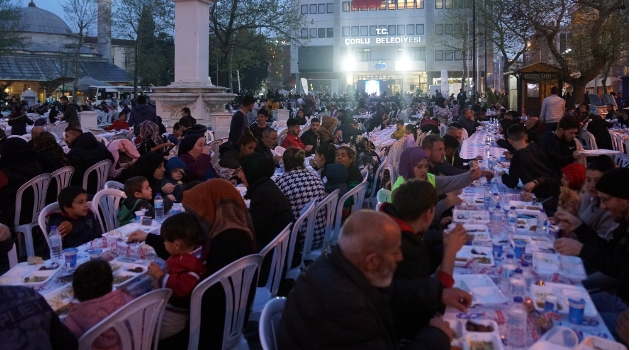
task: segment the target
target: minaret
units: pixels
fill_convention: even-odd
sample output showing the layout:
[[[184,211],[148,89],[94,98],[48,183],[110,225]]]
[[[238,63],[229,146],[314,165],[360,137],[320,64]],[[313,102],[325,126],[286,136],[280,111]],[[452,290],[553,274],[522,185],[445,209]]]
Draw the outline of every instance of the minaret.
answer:
[[[97,30],[98,52],[104,59],[108,59],[111,63],[111,37],[112,5],[111,0],[97,0],[98,4],[98,19]]]

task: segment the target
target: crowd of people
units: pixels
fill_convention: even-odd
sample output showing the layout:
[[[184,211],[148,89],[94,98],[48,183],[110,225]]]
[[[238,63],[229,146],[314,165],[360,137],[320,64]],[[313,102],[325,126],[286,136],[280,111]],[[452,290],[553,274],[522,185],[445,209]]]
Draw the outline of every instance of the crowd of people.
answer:
[[[560,254],[581,256],[591,276],[584,282],[602,289],[591,297],[610,330],[621,340],[629,339],[615,324],[629,308],[629,168],[618,168],[608,155],[587,159],[576,150],[575,138],[583,121],[568,112],[556,121],[547,116],[525,118],[496,104],[488,108],[458,108],[466,104],[464,94],[457,99],[435,96],[433,109],[420,101],[409,103],[404,112],[409,124],[385,104],[400,100],[402,96],[361,96],[357,113],[371,112],[372,118],[360,126],[348,112],[329,103],[326,109],[318,108],[315,96],[292,96],[282,105],[300,107],[280,135],[269,124],[281,100],[273,95],[264,106],[250,94],[238,99],[238,110],[232,116],[228,141],[219,147],[218,163],[213,162],[204,134],[206,130],[185,107],[169,138],[162,137],[162,123],[143,95],[128,113],[111,114],[114,126],[133,129],[134,140],[116,139],[104,145],[91,133],[82,131],[61,101],[68,126],[63,137],[70,150],[65,154],[50,132],[39,129],[30,142],[17,138],[5,139],[0,146],[0,250],[9,251],[16,240],[13,205],[17,189],[32,177],[69,165],[75,169],[71,184],[47,202],[58,202],[61,211],[49,215],[48,230],[55,226],[62,237],[63,248],[81,246],[103,235],[97,214],[90,211],[88,203],[97,188],[97,178],[90,176],[86,188],[82,188],[84,171],[101,160],[112,161],[109,178],[122,183],[126,197],[119,206],[118,220],[122,226],[134,220],[136,211],[146,210],[146,216],[155,216],[153,200],[160,195],[168,212],[174,203],[181,203],[187,212],[168,217],[162,224],[159,236],[138,230],[128,237],[129,242],[146,242],[165,263],[164,269],[153,262],[147,272],[158,285],[173,290],[162,322],[160,348],[185,349],[188,343],[189,298],[197,283],[245,255],[257,253],[300,216],[306,205],[339,190],[340,197],[365,180],[361,167],[373,164],[370,179],[379,163],[364,133],[396,125],[392,138],[408,140],[400,156],[397,180],[380,185],[391,190],[391,199],[377,210],[350,211],[351,202],[345,203],[338,245],[309,265],[296,281],[281,284],[278,294],[287,297],[277,337],[280,349],[401,349],[449,349],[454,332],[441,316],[447,306],[464,312],[471,306],[472,295],[453,286],[456,254],[467,241],[465,228],[459,224],[447,234],[442,233],[452,220],[452,209],[461,204],[460,191],[480,178],[493,179],[493,171],[477,167],[474,159],[461,159],[459,151],[465,137],[472,135],[484,118],[497,118],[504,136],[503,144],[511,164],[508,173],[496,174],[505,185],[513,188],[522,182],[523,198],[550,198],[544,206],[563,231],[553,245]],[[38,293],[18,287],[0,287],[0,315],[15,313],[18,306],[6,301],[19,299],[38,311],[0,329],[0,340],[12,333],[18,348],[28,348],[35,343],[50,343],[53,348],[73,349],[84,332],[133,299],[123,289],[112,291],[113,280],[109,264],[101,260],[82,264],[73,275],[73,290],[77,301],[62,324]],[[222,287],[211,288],[202,299],[200,347],[220,348],[227,307]],[[317,212],[312,249],[323,248],[324,236],[330,233],[325,211]],[[94,346],[101,348],[120,348],[116,333],[106,331]],[[24,221],[29,221],[34,198],[26,194],[22,197]],[[300,235],[294,250],[293,265],[299,265],[305,237]],[[267,256],[256,285],[264,286],[271,263]],[[418,131],[431,132],[437,130],[417,144]],[[203,247],[199,259],[190,254],[198,246]],[[244,199],[236,187],[240,183],[247,189]],[[274,149],[279,145],[286,149],[280,156]],[[441,125],[446,125],[445,136],[439,136]]]

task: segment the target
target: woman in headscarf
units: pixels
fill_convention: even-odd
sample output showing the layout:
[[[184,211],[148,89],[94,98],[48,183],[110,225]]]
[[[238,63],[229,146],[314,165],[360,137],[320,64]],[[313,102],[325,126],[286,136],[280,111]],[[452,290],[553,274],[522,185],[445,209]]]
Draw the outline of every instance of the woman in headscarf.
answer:
[[[162,138],[159,133],[159,129],[157,124],[151,121],[147,120],[141,123],[139,128],[140,130],[140,135],[139,137],[140,141],[137,146],[138,151],[141,155],[152,152],[156,152],[164,156],[168,154],[169,150],[173,147],[173,144],[169,142],[164,142]]]
[[[207,269],[207,277],[217,272],[231,263],[243,257],[257,252],[255,231],[250,216],[243,199],[237,189],[227,181],[220,179],[214,179],[197,185],[183,193],[183,205],[188,213],[192,214],[198,218],[202,227],[202,235],[201,239],[202,249],[201,258]],[[209,349],[220,349],[226,313],[225,296],[222,288],[219,284],[214,286],[204,293],[202,300],[200,327],[200,336],[199,347]],[[158,235],[148,235],[142,231],[136,231],[130,235],[129,241],[143,241],[154,248],[159,257],[166,260],[170,255],[166,250],[162,237]],[[252,305],[253,296],[251,294],[247,305]],[[188,329],[185,341],[188,342]]]
[[[12,107],[12,111],[8,118],[9,118],[8,125],[12,127],[11,135],[19,135],[19,136],[27,134],[27,125],[33,125],[34,123],[25,113],[19,104]]]
[[[62,148],[57,142],[53,134],[49,132],[45,131],[36,135],[32,141],[34,150],[38,153],[38,159],[42,166],[44,172],[50,173],[64,166],[68,166],[70,164]]]
[[[183,182],[187,183],[193,181],[204,181],[215,178],[219,178],[211,163],[211,159],[209,155],[210,151],[210,147],[205,145],[205,138],[200,135],[188,135],[181,141],[178,153],[178,155],[182,161],[183,160],[186,165],[186,173]]]
[[[174,189],[174,184],[167,184],[163,187],[161,187],[161,182],[164,177],[165,169],[165,161],[164,157],[153,151],[142,156],[137,160],[129,173],[130,177],[138,176],[142,176],[147,179],[152,190],[152,197],[155,197],[159,192],[164,200],[164,208],[166,213],[172,208],[172,204],[177,199],[171,194]]]
[[[324,143],[334,141],[333,132],[337,129],[338,119],[328,116],[322,117],[322,122],[320,128],[318,132],[321,138],[321,143]]]
[[[34,177],[43,173],[42,167],[37,160],[37,154],[25,140],[20,138],[8,138],[2,145],[0,149],[0,223],[13,227],[15,211],[16,195],[19,188]],[[25,224],[31,222],[34,199],[33,191],[28,190],[23,193],[22,200],[21,223]]]
[[[446,107],[447,102],[445,98],[441,97],[440,97],[436,99],[436,105],[435,105],[433,110],[433,114],[438,120],[441,124],[448,125],[449,121],[451,118],[451,112],[447,106]]]

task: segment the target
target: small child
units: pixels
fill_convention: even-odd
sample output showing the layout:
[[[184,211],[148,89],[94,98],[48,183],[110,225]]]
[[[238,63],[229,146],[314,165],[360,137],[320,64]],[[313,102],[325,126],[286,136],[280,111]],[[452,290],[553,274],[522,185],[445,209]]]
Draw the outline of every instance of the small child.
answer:
[[[178,157],[171,157],[167,162],[165,169],[165,176],[161,182],[161,188],[169,183],[174,185],[174,189],[171,193],[178,201],[181,197],[183,189],[183,184],[182,180],[185,174],[186,164]]]
[[[179,145],[180,142],[183,137],[183,133],[184,131],[182,125],[178,122],[174,124],[172,134],[168,135],[167,137],[168,141],[172,143],[176,146]]]
[[[104,129],[105,130],[111,130],[115,129],[116,131],[125,130],[129,130],[129,127],[127,121],[126,122],[127,115],[123,110],[118,116],[118,120],[117,120],[110,126]]]
[[[103,235],[102,228],[95,214],[89,208],[86,191],[82,187],[76,186],[70,186],[61,190],[58,196],[58,203],[62,212],[53,213],[49,216],[49,220],[46,231],[50,233],[51,227],[56,226],[62,238],[63,248],[77,247]]]
[[[155,213],[152,202],[153,200],[153,192],[147,179],[142,176],[136,176],[127,180],[124,185],[124,191],[127,197],[122,202],[117,216],[121,226],[123,226],[131,222],[135,217],[135,211],[147,210],[146,216],[154,217]]]
[[[412,124],[408,124],[405,128],[406,132],[406,135],[405,148],[411,148],[416,147],[415,143],[416,137],[416,126]]]
[[[396,131],[390,137],[398,140],[403,137],[404,137],[406,133],[405,130],[404,121],[403,121],[399,119],[397,120],[396,121]]]
[[[167,251],[171,255],[166,261],[164,272],[156,262],[151,263],[148,269],[148,274],[163,288],[169,288],[173,292],[170,298],[162,320],[160,335],[161,340],[176,334],[186,327],[189,316],[190,298],[193,290],[206,272],[206,268],[200,260],[191,254],[199,240],[201,231],[197,218],[187,213],[178,213],[166,219],[161,228],[161,235],[164,240],[164,245]]]
[[[113,278],[111,266],[105,260],[91,260],[79,266],[73,275],[72,285],[75,299],[81,302],[72,306],[64,322],[70,331],[79,339],[84,333],[129,302],[133,300],[132,296],[119,289],[112,291]],[[93,344],[91,349],[121,349],[122,347],[117,332],[113,329],[109,329],[97,338]]]

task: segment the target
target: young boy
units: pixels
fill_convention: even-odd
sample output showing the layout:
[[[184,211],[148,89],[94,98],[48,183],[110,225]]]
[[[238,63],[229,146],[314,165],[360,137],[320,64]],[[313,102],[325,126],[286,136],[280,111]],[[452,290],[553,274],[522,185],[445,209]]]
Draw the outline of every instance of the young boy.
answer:
[[[185,174],[186,164],[178,157],[174,157],[169,159],[165,167],[165,176],[161,182],[160,188],[164,186],[168,183],[174,184],[174,189],[171,194],[176,198],[176,200],[180,199],[183,189],[183,184],[182,180]]]
[[[193,290],[206,272],[205,267],[200,260],[191,254],[199,240],[200,232],[200,226],[196,217],[187,213],[178,213],[165,220],[161,228],[161,235],[164,241],[164,245],[167,251],[171,255],[166,261],[164,272],[156,262],[151,263],[148,269],[148,274],[163,288],[169,288],[173,291],[162,320],[160,339],[164,339],[177,333],[185,327],[189,318],[190,297]]]
[[[118,215],[118,220],[122,226],[131,222],[135,217],[135,211],[147,210],[145,216],[155,217],[155,213],[154,208],[152,203],[153,199],[153,192],[147,179],[141,175],[127,180],[124,185],[124,191],[127,197],[122,202]]]
[[[86,191],[82,187],[76,186],[70,186],[61,190],[58,196],[58,203],[62,212],[49,214],[49,221],[47,227],[48,233],[52,226],[56,226],[62,238],[63,248],[69,248],[79,246],[101,236],[103,234],[101,226],[95,214],[89,210]]]
[[[78,339],[87,331],[111,314],[132,300],[132,296],[119,289],[112,291],[113,278],[111,266],[105,260],[91,260],[79,266],[73,275],[73,297],[81,302],[72,306],[64,322],[69,329]],[[120,349],[121,345],[118,335],[114,329],[110,329],[97,338],[93,345],[92,349]]]
[[[405,122],[399,119],[396,122],[396,131],[390,137],[398,140],[405,136],[406,134],[404,123]]]
[[[178,122],[174,124],[172,134],[168,135],[167,137],[168,141],[172,143],[177,146],[178,144],[179,146],[180,141],[183,137],[183,129],[182,125]]]
[[[124,130],[129,130],[129,127],[127,121],[126,122],[127,115],[123,110],[118,116],[118,120],[117,120],[110,126],[104,129],[105,130],[111,130],[115,129],[115,131]]]

